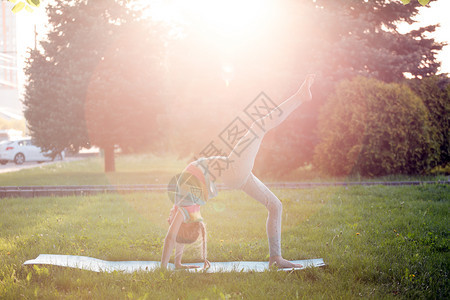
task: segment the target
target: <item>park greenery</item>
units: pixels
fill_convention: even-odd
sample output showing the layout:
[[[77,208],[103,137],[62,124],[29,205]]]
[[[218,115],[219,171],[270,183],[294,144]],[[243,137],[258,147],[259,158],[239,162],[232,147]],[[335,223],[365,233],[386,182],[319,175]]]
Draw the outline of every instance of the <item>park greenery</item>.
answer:
[[[25,104],[30,133],[41,147],[55,151],[100,145],[104,151],[105,163],[98,157],[72,162],[59,162],[0,176],[0,186],[53,185],[90,185],[167,183],[247,106],[263,90],[278,103],[295,91],[307,72],[315,72],[314,101],[304,106],[279,127],[267,135],[257,159],[254,173],[264,181],[330,181],[448,179],[444,176],[426,177],[434,170],[445,170],[449,163],[449,123],[450,87],[448,75],[437,76],[439,65],[434,55],[444,46],[427,37],[435,25],[401,34],[395,29],[401,20],[411,24],[418,8],[430,1],[346,0],[284,1],[277,16],[251,37],[236,32],[239,50],[227,54],[218,40],[227,41],[227,36],[211,37],[213,29],[194,17],[181,25],[151,21],[119,0],[54,0],[48,7],[50,32],[29,55]],[[282,250],[288,260],[323,257],[327,267],[294,272],[228,273],[210,274],[160,270],[128,274],[121,272],[106,273],[47,266],[23,266],[23,262],[44,253],[89,256],[106,260],[160,260],[169,211],[172,205],[166,192],[111,194],[77,197],[5,198],[0,200],[0,298],[87,299],[162,299],[366,298],[445,299],[450,298],[448,242],[449,185],[434,183],[399,187],[375,186],[328,187],[305,189],[274,189],[283,204]],[[241,191],[224,191],[201,210],[208,232],[208,256],[211,261],[269,260],[265,226],[267,210]],[[220,72],[225,55],[236,71],[225,79]],[[41,0],[17,1],[15,11],[39,6]],[[186,262],[201,261],[196,245],[187,248]],[[122,154],[114,156],[114,145],[121,147]]]
[[[31,134],[37,143],[46,150],[59,151],[67,148],[75,150],[93,145],[101,147],[105,154],[105,171],[114,171],[114,147],[118,146],[125,152],[175,153],[181,157],[198,157],[202,150],[226,128],[262,90],[279,103],[295,92],[307,73],[312,71],[318,75],[313,87],[314,101],[303,106],[284,123],[266,136],[255,166],[258,173],[279,176],[308,164],[331,174],[353,173],[372,176],[398,173],[414,174],[427,173],[435,167],[445,168],[448,163],[448,109],[448,76],[434,77],[440,67],[435,55],[444,46],[428,36],[437,26],[429,26],[401,34],[397,29],[400,22],[413,23],[421,3],[414,1],[406,5],[399,1],[324,1],[280,1],[276,11],[255,31],[246,34],[244,29],[229,36],[207,25],[202,18],[189,15],[181,22],[157,21],[123,1],[108,0],[96,1],[82,1],[56,0],[48,6],[50,32],[30,54],[27,69],[28,80],[25,97],[25,113]],[[365,159],[370,151],[373,159],[379,153],[382,157],[357,165],[353,161],[342,167],[343,161],[331,161],[329,170],[320,166],[314,158],[321,157],[321,150],[332,148],[321,145],[355,130],[353,123],[341,124],[340,131],[334,130],[324,133],[325,123],[347,113],[343,109],[332,111],[325,109],[338,102],[339,88],[359,76],[373,79],[382,96],[398,88],[400,100],[390,96],[377,102],[377,111],[353,115],[361,121],[382,116],[393,122],[384,124],[376,134],[378,122],[363,125],[371,130],[363,131],[356,140],[348,138],[340,151],[346,157]],[[423,112],[411,128],[403,145],[391,146],[401,140],[399,129],[419,113],[406,108],[417,108]],[[404,156],[412,153],[414,158],[393,163],[397,155]],[[223,153],[231,151],[219,139],[217,148]],[[224,75],[222,71],[224,63],[230,64],[234,70]],[[378,163],[383,165],[382,169],[367,170]],[[329,153],[329,159],[339,159],[337,153]],[[371,100],[361,99],[362,103],[376,103]],[[436,97],[428,95],[427,90],[433,90]],[[405,84],[409,85],[413,92],[406,91]],[[407,82],[406,75],[415,79]],[[380,132],[391,132],[387,136]]]
[[[0,299],[34,298],[57,299],[200,299],[333,298],[394,298],[447,299],[450,294],[448,278],[448,231],[449,189],[447,185],[432,184],[417,186],[391,187],[380,186],[339,188],[333,187],[297,190],[273,190],[283,203],[282,247],[284,256],[289,259],[323,258],[327,267],[293,272],[279,272],[272,270],[262,273],[243,273],[239,272],[210,274],[158,270],[128,274],[123,272],[101,273],[41,265],[25,267],[22,263],[43,253],[89,256],[106,260],[132,260],[159,261],[167,225],[166,218],[172,204],[165,192],[118,194],[102,194],[94,196],[74,197],[13,198],[0,200]],[[208,254],[211,261],[229,261],[244,260],[267,261],[268,248],[265,230],[266,209],[241,191],[224,191],[201,211],[208,228]],[[187,250],[185,262],[199,262],[199,250],[194,246]],[[53,164],[39,170],[42,177],[53,183],[46,173],[53,173]]]
[[[22,266],[23,262],[44,253],[89,256],[106,260],[130,260],[159,261],[168,224],[166,220],[172,204],[166,192],[111,194],[77,197],[3,198],[0,202],[0,298],[91,299],[173,299],[322,298],[425,298],[444,299],[449,297],[448,270],[448,234],[449,186],[437,183],[415,186],[391,187],[380,186],[328,187],[308,189],[274,189],[275,193],[283,203],[282,247],[284,256],[289,259],[323,258],[328,267],[291,273],[272,271],[262,273],[194,274],[181,271],[171,272],[160,270],[128,274],[120,272],[101,273],[47,266]],[[104,173],[101,158],[97,157],[77,161],[43,164],[36,168],[0,175],[0,186],[51,185],[90,185],[166,183],[186,166],[186,160],[178,160],[176,156],[130,155],[117,156],[117,172]],[[201,210],[208,229],[208,256],[213,261],[227,261],[246,260],[267,261],[268,248],[265,230],[266,208],[240,191],[223,191]],[[194,246],[187,249],[186,262],[201,261],[199,249]],[[311,181],[356,180],[351,178],[315,178],[313,174],[304,174]],[[446,180],[444,176],[432,178],[389,178],[393,180]],[[299,181],[298,174],[294,172],[288,180]],[[271,178],[263,177],[264,182],[270,182]]]
[[[444,77],[434,76],[435,77],[430,77],[419,80],[418,79],[410,81],[409,84],[413,91],[422,99],[430,114],[431,128],[436,133],[435,141],[441,146],[437,151],[440,155],[437,162],[438,165],[444,165],[450,161],[450,124],[448,116],[450,115],[450,86],[448,77]]]
[[[23,1],[13,0],[9,0],[10,3],[11,1],[14,5],[15,4],[12,8],[12,12],[17,13],[23,10],[27,11],[28,12],[33,12],[36,7],[37,9],[40,5],[41,0],[29,0]],[[6,0],[2,0],[4,1]]]
[[[29,168],[14,172],[0,173],[0,186],[46,186],[51,185],[55,186],[92,185],[142,185],[155,184],[165,186],[172,180],[175,175],[180,173],[189,162],[187,158],[179,159],[176,154],[160,156],[145,154],[116,154],[116,172],[104,172],[103,159],[99,157],[84,158],[68,162],[57,162],[50,164],[40,164],[35,167],[31,164]],[[255,173],[264,183],[289,182],[311,182],[316,183],[327,182],[331,183],[336,182],[390,182],[409,181],[432,182],[446,181],[447,177],[442,172],[426,175],[405,175],[401,174],[370,178],[359,175],[349,176],[335,176],[325,175],[310,167],[301,167],[280,177],[270,174]]]
[[[448,146],[448,141],[436,136],[439,126],[432,126],[430,113],[422,100],[407,86],[394,83],[387,84],[377,80],[360,77],[349,81],[342,81],[338,86],[321,113],[320,128],[321,142],[316,149],[315,165],[323,172],[338,176],[344,176],[357,173],[367,177],[381,176],[391,174],[412,174],[423,173],[430,170],[441,162],[441,150]],[[447,106],[443,113],[448,115],[450,106],[449,102],[444,103],[438,99],[430,100],[432,106]]]
[[[148,100],[156,97],[159,85],[157,63],[161,58],[157,43],[158,39],[162,35],[151,35],[156,29],[149,31],[145,23],[139,22],[132,13],[113,1],[107,5],[104,0],[92,5],[78,1],[75,7],[61,1],[48,7],[49,21],[56,30],[49,33],[49,40],[41,43],[44,51],[32,50],[30,54],[30,65],[27,70],[28,78],[27,90],[24,103],[27,107],[25,114],[33,137],[43,148],[59,152],[66,148],[77,149],[95,144],[105,150],[106,171],[114,170],[114,145],[119,143],[123,147],[138,148],[142,140],[146,141],[153,140],[160,136],[155,129],[156,121],[152,116],[158,103]],[[128,59],[133,56],[140,59]]]

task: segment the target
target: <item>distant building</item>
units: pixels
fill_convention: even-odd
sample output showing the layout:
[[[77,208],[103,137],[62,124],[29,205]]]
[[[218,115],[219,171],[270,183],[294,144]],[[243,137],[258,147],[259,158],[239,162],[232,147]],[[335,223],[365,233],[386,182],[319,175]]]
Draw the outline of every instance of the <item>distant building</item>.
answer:
[[[11,10],[11,4],[7,1],[0,1],[0,118],[14,119],[23,117],[22,110],[22,105],[19,100],[18,85],[17,49],[16,32],[16,16]]]
[[[6,130],[0,130],[0,142],[4,141],[8,141],[17,140],[23,137],[23,132],[18,130],[10,129]]]

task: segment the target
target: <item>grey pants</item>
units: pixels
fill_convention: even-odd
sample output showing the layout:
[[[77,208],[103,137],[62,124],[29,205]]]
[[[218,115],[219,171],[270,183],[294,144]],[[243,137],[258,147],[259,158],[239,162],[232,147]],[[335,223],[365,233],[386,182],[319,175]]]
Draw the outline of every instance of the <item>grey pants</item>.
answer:
[[[252,124],[249,131],[237,142],[230,154],[226,157],[218,157],[220,156],[205,158],[210,163],[216,159],[226,160],[230,163],[227,168],[221,172],[220,179],[230,188],[237,189],[241,189],[249,195],[264,205],[268,211],[268,216],[266,224],[266,228],[268,237],[270,257],[281,256],[281,227],[282,205],[280,201],[252,172],[256,156],[262,141],[266,133],[280,124],[301,104],[303,99],[310,96],[308,89],[302,86],[299,92],[282,103],[276,108],[269,113]],[[253,142],[248,143],[249,139]],[[245,146],[244,150],[240,150]]]

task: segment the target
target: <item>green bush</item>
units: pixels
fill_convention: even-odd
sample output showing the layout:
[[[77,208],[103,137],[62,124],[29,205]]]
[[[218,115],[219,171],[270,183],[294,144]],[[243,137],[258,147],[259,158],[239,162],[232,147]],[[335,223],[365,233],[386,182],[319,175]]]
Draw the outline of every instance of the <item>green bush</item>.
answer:
[[[435,164],[444,168],[446,165],[450,164],[450,78],[441,74],[440,76],[434,76],[422,79],[423,80],[412,80],[408,82],[411,88],[422,100],[430,113],[431,124],[436,132],[436,141],[439,145],[439,155]]]
[[[321,111],[319,118],[319,134],[321,141],[315,150],[314,165],[323,173],[336,176],[344,176],[352,174],[358,174],[364,176],[380,176],[392,174],[412,174],[423,173],[431,167],[431,163],[436,160],[438,146],[435,142],[435,135],[431,127],[428,111],[420,98],[406,85],[393,84],[387,84],[377,80],[358,77],[350,81],[346,80],[340,83],[335,91]]]

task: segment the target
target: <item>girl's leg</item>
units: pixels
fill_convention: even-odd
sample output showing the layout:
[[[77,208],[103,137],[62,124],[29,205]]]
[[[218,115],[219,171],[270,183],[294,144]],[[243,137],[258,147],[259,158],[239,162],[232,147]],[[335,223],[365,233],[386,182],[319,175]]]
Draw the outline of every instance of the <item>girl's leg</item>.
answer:
[[[268,217],[266,223],[266,228],[268,237],[269,249],[270,257],[281,256],[281,226],[282,208],[282,204],[280,200],[252,173],[249,177],[247,181],[242,188],[242,190],[265,206],[268,211]]]
[[[311,99],[310,88],[314,80],[315,75],[308,75],[305,81],[302,85],[297,93],[285,101],[267,115],[253,123],[251,129],[258,137],[245,150],[238,154],[234,149],[241,149],[242,145],[250,138],[253,138],[253,133],[249,131],[237,144],[228,157],[231,168],[223,177],[225,184],[234,188],[239,187],[249,195],[264,205],[268,211],[268,216],[266,224],[270,256],[269,265],[276,263],[278,267],[301,267],[282,258],[281,253],[281,225],[282,205],[279,199],[257,178],[251,173],[255,159],[265,133],[279,125],[297,108],[304,102]]]
[[[304,102],[311,100],[311,96],[310,88],[314,80],[315,75],[308,75],[304,82],[298,91],[265,116],[259,119],[252,124],[249,130],[238,142],[227,158],[230,163],[231,169],[222,176],[222,177],[225,184],[232,188],[241,188],[249,176],[253,168],[255,159],[265,133],[279,125],[297,108]],[[248,141],[254,139],[249,145],[245,145]],[[248,146],[244,150],[240,151],[244,146]]]
[[[315,75],[308,75],[299,90],[292,96],[279,105],[273,110],[265,116],[256,121],[252,125],[258,132],[262,132],[264,133],[276,127],[280,124],[295,110],[304,102],[306,102],[312,99],[310,88],[314,80]],[[259,125],[256,128],[255,125]]]
[[[268,211],[268,215],[266,223],[266,228],[268,239],[270,259],[269,260],[269,266],[275,263],[279,268],[285,268],[302,267],[301,265],[292,263],[281,257],[281,229],[282,207],[281,201],[255,176],[251,173],[247,181],[242,188],[242,190],[265,206]]]

